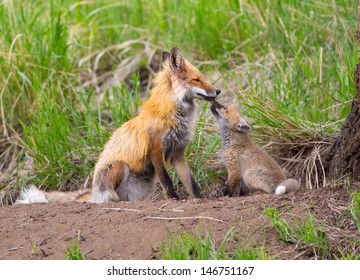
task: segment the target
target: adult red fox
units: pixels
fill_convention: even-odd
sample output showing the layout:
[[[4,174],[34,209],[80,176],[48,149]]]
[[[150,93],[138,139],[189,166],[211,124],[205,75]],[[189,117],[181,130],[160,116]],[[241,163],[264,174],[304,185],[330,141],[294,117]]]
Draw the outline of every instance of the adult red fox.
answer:
[[[293,178],[286,179],[283,169],[264,151],[253,144],[248,134],[252,130],[252,126],[247,122],[235,106],[226,107],[213,100],[211,110],[219,124],[222,142],[222,157],[228,172],[228,176],[227,185],[225,191],[225,195],[233,196],[236,190],[240,189],[240,195],[245,194],[255,189],[262,190],[268,193],[278,195],[282,195],[288,192],[299,190],[299,183]]]
[[[189,62],[185,60],[178,48],[173,48],[170,53],[163,51],[163,69],[155,76],[155,85],[148,100],[144,103],[141,111],[137,116],[125,123],[114,132],[102,151],[95,167],[90,201],[96,203],[103,203],[108,201],[127,200],[132,201],[145,199],[153,189],[155,175],[157,175],[169,198],[179,199],[166,168],[166,161],[174,166],[178,176],[188,192],[194,197],[200,197],[200,191],[192,176],[184,155],[188,144],[192,138],[196,114],[196,106],[195,99],[201,99],[210,101],[214,100],[221,91],[210,84],[204,76]],[[31,190],[25,190],[22,194],[26,194],[21,203],[31,203]],[[75,199],[69,200],[81,200],[81,196]]]

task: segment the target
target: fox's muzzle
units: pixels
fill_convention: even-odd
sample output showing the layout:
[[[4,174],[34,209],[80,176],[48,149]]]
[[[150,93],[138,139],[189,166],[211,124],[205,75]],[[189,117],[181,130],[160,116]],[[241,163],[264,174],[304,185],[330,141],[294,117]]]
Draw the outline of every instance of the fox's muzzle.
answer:
[[[199,96],[199,98],[203,99],[207,101],[214,101],[217,96],[221,93],[221,90],[217,89],[215,90],[211,90],[207,91],[203,90],[199,90],[195,93]]]

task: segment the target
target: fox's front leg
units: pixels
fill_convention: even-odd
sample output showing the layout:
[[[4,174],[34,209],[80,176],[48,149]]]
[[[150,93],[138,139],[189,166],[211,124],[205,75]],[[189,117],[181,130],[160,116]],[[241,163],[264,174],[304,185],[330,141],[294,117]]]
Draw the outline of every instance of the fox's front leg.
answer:
[[[246,184],[244,179],[243,177],[240,181],[240,185],[239,196],[243,196],[246,195],[251,192],[251,188]]]
[[[185,159],[184,155],[182,155],[172,160],[172,162],[174,166],[178,176],[189,194],[196,198],[201,198],[200,190],[191,173],[191,171]]]
[[[224,193],[224,195],[229,195],[230,197],[234,195],[235,191],[240,187],[241,179],[242,179],[239,173],[240,172],[233,172],[228,174],[228,177]]]
[[[179,199],[179,197],[175,191],[173,184],[165,166],[165,161],[164,161],[162,149],[158,148],[158,149],[151,152],[150,158],[153,165],[156,173],[162,185],[165,189],[168,197],[171,198],[175,199]]]

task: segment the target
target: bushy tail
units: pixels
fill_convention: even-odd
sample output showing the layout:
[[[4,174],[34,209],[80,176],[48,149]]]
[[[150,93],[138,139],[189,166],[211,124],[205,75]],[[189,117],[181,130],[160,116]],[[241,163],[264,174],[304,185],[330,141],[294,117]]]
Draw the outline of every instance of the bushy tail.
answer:
[[[283,181],[279,184],[275,191],[275,195],[282,195],[286,193],[293,192],[297,191],[300,187],[300,185],[298,181],[294,179],[290,178]]]
[[[86,201],[90,201],[91,191],[90,189],[83,189],[71,192],[61,192],[57,191],[45,192],[38,189],[33,185],[31,185],[21,191],[19,197],[14,204],[28,204],[37,203],[60,202],[65,202],[80,201],[78,202]]]
[[[31,185],[26,188],[22,190],[21,190],[19,198],[16,200],[15,204],[22,204],[41,203],[47,203],[48,201],[45,195],[45,192],[39,190],[33,185]]]

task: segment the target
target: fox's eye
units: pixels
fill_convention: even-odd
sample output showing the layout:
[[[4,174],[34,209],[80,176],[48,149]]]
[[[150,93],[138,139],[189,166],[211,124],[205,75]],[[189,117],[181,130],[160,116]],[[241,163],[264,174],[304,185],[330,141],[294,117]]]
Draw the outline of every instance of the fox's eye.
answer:
[[[197,79],[191,79],[196,82],[200,82],[200,79],[196,78]]]

